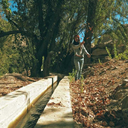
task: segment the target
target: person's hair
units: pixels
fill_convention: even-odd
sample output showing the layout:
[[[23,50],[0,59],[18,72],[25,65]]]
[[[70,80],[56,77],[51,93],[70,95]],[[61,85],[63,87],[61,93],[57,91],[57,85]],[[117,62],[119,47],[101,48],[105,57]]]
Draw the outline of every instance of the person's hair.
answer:
[[[79,35],[75,35],[74,38],[75,40],[76,37],[80,38]]]
[[[80,41],[80,38],[79,35],[75,35],[74,38],[73,44],[76,45],[78,45]],[[77,37],[79,38],[77,43],[75,40],[76,36]]]

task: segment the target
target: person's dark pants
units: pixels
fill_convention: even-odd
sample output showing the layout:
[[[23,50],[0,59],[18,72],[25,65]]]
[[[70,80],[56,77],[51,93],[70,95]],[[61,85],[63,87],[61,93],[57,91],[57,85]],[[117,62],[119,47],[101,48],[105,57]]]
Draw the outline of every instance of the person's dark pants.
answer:
[[[81,78],[82,71],[84,62],[84,59],[74,59],[74,62],[76,71],[75,80],[77,80]]]

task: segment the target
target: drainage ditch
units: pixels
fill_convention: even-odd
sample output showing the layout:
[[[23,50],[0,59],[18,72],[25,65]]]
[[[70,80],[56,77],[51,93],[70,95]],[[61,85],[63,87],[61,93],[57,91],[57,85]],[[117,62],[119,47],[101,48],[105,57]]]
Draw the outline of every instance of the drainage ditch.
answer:
[[[58,84],[59,83],[54,83],[44,94],[44,95],[40,97],[40,98],[32,107],[24,118],[20,121],[16,127],[17,128],[34,128],[35,125],[44,109],[48,102],[50,98]]]

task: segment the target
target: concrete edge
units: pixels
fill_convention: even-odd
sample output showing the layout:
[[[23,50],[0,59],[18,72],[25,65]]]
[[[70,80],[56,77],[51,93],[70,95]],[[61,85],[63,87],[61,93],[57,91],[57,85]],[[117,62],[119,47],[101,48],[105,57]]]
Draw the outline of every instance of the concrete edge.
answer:
[[[50,76],[43,79],[28,85],[17,90],[5,96],[0,98],[0,127],[5,128],[15,128],[18,123],[28,112],[31,108],[37,101],[49,88],[53,86],[53,84],[57,82],[57,76]]]
[[[52,85],[50,85],[43,93],[36,98],[33,102],[29,104],[27,108],[25,108],[23,112],[13,121],[9,124],[8,128],[15,128],[18,124],[20,121],[20,119],[21,121],[24,117],[35,103],[37,102],[40,97],[44,95],[44,94],[48,89],[52,87]]]
[[[57,87],[53,93],[50,100],[49,101],[46,106],[44,110],[40,116],[40,117],[37,122],[34,128],[62,128],[60,127],[65,128],[73,128],[75,127],[75,123],[73,119],[72,109],[71,102],[70,92],[69,81],[68,76],[65,76],[59,83]]]

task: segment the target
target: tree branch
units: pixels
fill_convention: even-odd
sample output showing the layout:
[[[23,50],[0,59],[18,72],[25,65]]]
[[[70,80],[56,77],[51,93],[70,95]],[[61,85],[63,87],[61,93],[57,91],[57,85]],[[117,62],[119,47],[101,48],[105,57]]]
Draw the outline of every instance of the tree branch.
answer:
[[[14,30],[16,31],[11,31],[5,32],[1,31],[3,32],[0,32],[0,37],[8,36],[12,34],[22,33],[18,30]]]
[[[2,31],[0,33],[0,37],[8,36],[12,34],[15,34],[22,33],[20,34],[30,37],[34,36],[32,37],[36,37],[36,35],[32,33],[28,33],[27,30],[25,33],[25,31],[13,30],[15,31],[10,31],[6,32]]]

